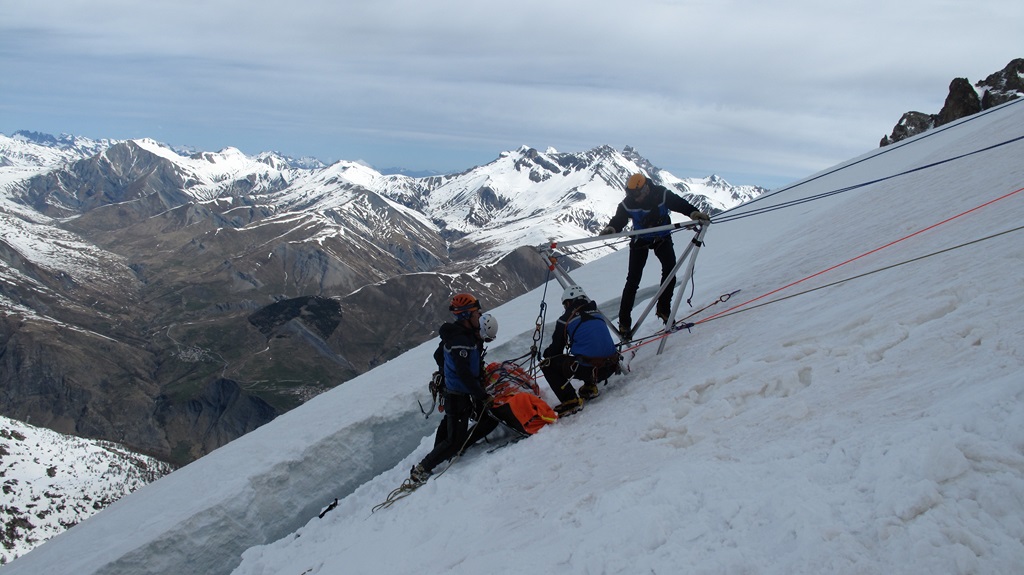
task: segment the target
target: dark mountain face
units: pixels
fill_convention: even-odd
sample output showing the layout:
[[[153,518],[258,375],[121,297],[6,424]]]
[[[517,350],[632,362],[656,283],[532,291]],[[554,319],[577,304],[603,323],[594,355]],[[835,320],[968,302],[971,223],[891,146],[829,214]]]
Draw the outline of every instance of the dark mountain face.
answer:
[[[936,114],[930,114],[914,111],[906,112],[895,126],[891,134],[882,138],[879,146],[885,146],[919,134],[929,130],[1018,98],[1024,95],[1024,59],[1014,59],[1002,70],[992,74],[972,86],[967,78],[956,78],[951,82],[947,97],[941,110]]]

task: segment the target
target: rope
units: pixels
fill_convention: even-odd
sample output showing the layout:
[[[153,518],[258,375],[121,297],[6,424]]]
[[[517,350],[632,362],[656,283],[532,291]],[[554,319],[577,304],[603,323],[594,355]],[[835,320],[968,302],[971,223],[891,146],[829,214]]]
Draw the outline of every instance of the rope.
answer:
[[[835,286],[850,281],[932,257],[995,238],[1007,234],[1024,230],[1024,225],[1016,228],[1010,229],[944,249],[857,275],[776,299],[736,311],[727,310],[721,314],[706,318],[696,323],[700,324],[762,307],[816,291]]]
[[[761,208],[756,208],[747,212],[723,217],[726,212],[716,215],[713,223],[723,223],[790,207],[836,195],[885,181],[914,173],[999,148],[1003,146],[1024,140],[1024,135],[983,148],[898,173],[842,188],[821,193]],[[775,195],[790,187],[755,199],[739,207],[746,207],[758,200]],[[803,184],[814,180],[806,180]],[[823,174],[817,177],[822,177],[827,174]]]
[[[569,249],[561,248],[565,252],[565,255],[578,255],[586,252],[600,249],[613,247],[617,244],[627,242],[631,239],[628,237],[621,238],[612,240],[608,240],[604,243],[593,247],[580,249],[570,246]],[[565,257],[563,256],[555,256],[558,257]]]
[[[826,273],[880,251],[938,227],[959,218],[974,212],[1024,191],[1023,187],[982,204],[895,240],[857,256],[788,284],[704,319],[695,323],[700,324],[732,311],[796,285]]]
[[[376,512],[383,509],[387,509],[397,501],[409,495],[420,487],[426,482],[417,482],[410,478],[406,478],[400,486],[391,491],[384,501],[374,506],[371,510],[371,515]],[[466,438],[458,451],[448,461],[446,466],[439,472],[430,477],[436,479],[445,473],[462,455],[467,448],[472,435],[472,428],[467,428]],[[481,418],[488,409],[484,406],[481,412],[473,414],[478,424]]]
[[[740,290],[724,295],[711,304],[676,322],[673,330],[662,331],[643,338],[639,338],[623,343],[630,346],[623,349],[619,353],[632,352],[633,358],[639,348],[665,338],[672,333],[726,317],[803,295],[877,273],[993,239],[1008,234],[1024,230],[1024,225],[993,234],[867,272],[753,306],[746,307],[751,303],[845,265],[939,226],[1024,191],[1023,187],[976,207],[946,219],[858,256],[767,293],[700,320],[693,323],[688,323],[684,321],[720,302],[725,302]]]
[[[628,352],[632,352],[631,360],[635,355],[635,351],[646,344],[662,339],[668,335],[682,329],[689,329],[695,324],[684,321],[702,312],[719,303],[725,303],[734,295],[742,290],[736,290],[729,293],[723,294],[718,298],[706,306],[693,312],[685,317],[675,321],[672,329],[663,329],[651,335],[633,339],[619,343],[618,346],[620,355]]]
[[[621,238],[605,240],[605,243],[589,248],[579,249],[572,246],[558,248],[565,252],[563,255],[556,255],[555,258],[562,258],[571,255],[578,255],[590,251],[605,248],[613,248],[618,244],[629,242],[632,238],[627,236]],[[684,231],[692,231],[692,226],[685,226],[666,230],[669,235]],[[594,240],[600,239],[600,235]]]
[[[881,151],[854,162],[837,167],[811,178],[789,185],[767,194],[762,195],[750,201],[720,213],[719,216],[727,214],[734,210],[739,209],[784,192],[801,186],[878,157],[885,154],[919,142],[952,128],[960,126],[974,120],[981,118],[1002,108],[1024,102],[1024,97],[1005,104],[973,115],[961,122],[950,124],[930,130],[910,140],[905,140],[897,144],[885,147]]]
[[[528,371],[531,375],[535,374],[538,368],[537,363],[540,357],[540,346],[543,342],[544,330],[544,324],[546,320],[546,308],[547,310],[546,297],[547,291],[551,280],[552,270],[549,266],[544,286],[538,316],[535,322],[535,328],[531,348],[527,354],[530,358],[530,366]],[[513,360],[516,363],[525,357],[525,355]]]

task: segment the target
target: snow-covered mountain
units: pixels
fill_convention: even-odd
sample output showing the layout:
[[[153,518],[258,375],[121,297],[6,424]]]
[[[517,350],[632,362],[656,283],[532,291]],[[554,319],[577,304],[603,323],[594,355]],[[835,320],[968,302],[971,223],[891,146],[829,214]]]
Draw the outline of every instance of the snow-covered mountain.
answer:
[[[111,140],[97,140],[65,134],[58,136],[28,131],[19,131],[8,137],[0,134],[0,167],[32,167],[51,168],[58,165],[94,155],[103,151],[113,143]]]
[[[75,438],[0,416],[0,482],[4,502],[0,509],[0,565],[6,564],[57,534],[75,525],[131,492],[171,472],[171,466],[153,458],[137,454],[116,443]]]
[[[409,181],[397,180],[385,184],[383,193],[393,199],[414,205],[449,232],[461,235],[453,246],[454,250],[482,251],[483,258],[490,259],[508,252],[511,246],[536,245],[548,238],[576,239],[594,235],[609,221],[622,197],[621,191],[629,175],[643,169],[655,181],[672,189],[699,207],[713,213],[735,206],[766,191],[755,186],[733,186],[715,175],[702,179],[681,179],[654,167],[628,147],[622,153],[606,145],[581,153],[561,153],[551,148],[544,152],[525,146],[514,152],[507,152],[483,168],[462,174],[418,180],[415,190],[408,188]],[[590,261],[610,252],[611,248],[573,254],[582,261]]]
[[[597,402],[529,439],[492,451],[476,447],[412,495],[383,512],[369,513],[430,448],[437,417],[424,419],[416,400],[425,398],[434,342],[426,342],[138,491],[3,568],[6,573],[172,573],[187,568],[207,574],[482,572],[639,573],[1016,573],[1024,562],[1024,434],[1021,284],[1024,186],[1024,105],[1010,103],[846,162],[721,215],[710,227],[696,267],[693,328],[670,335],[660,356],[656,344],[627,349],[631,372],[613,378]],[[530,348],[543,295],[554,308],[558,287],[542,286],[491,310],[502,324],[488,359],[515,358]],[[621,251],[588,263],[571,273],[606,312],[614,312],[626,261]],[[316,512],[337,496],[338,507],[319,520]],[[655,327],[643,325],[639,335],[656,336]]]
[[[533,245],[547,237],[580,237],[596,232],[614,212],[626,176],[639,170],[646,171],[654,180],[679,192],[694,204],[713,213],[736,205],[767,191],[754,185],[734,186],[714,175],[701,179],[680,179],[654,166],[629,147],[621,152],[605,145],[582,153],[539,152],[530,147],[503,153],[494,161],[459,174],[416,178],[394,174],[386,176],[361,163],[341,161],[332,165],[298,169],[296,165],[310,165],[269,152],[250,158],[232,147],[216,152],[195,152],[189,156],[158,142],[146,139],[117,142],[84,140],[65,135],[58,139],[37,134],[29,140],[21,131],[13,137],[0,136],[0,156],[6,165],[33,170],[3,172],[3,201],[29,205],[42,214],[57,218],[79,215],[108,204],[140,200],[155,194],[164,209],[172,209],[182,202],[194,202],[212,211],[221,211],[236,227],[248,224],[254,210],[294,220],[296,214],[336,212],[335,225],[346,218],[345,207],[360,203],[353,198],[370,194],[381,199],[368,201],[385,209],[403,211],[392,202],[413,210],[405,215],[433,224],[434,230],[464,247],[479,245],[485,260],[502,256],[523,245]],[[156,171],[160,181],[139,186],[136,179]],[[97,174],[118,176],[114,182],[92,181]],[[579,256],[588,261],[602,254],[598,252]],[[387,219],[379,219],[372,226],[387,226]],[[239,220],[240,208],[251,212]],[[30,181],[25,174],[42,175]],[[171,184],[159,190],[157,183]]]

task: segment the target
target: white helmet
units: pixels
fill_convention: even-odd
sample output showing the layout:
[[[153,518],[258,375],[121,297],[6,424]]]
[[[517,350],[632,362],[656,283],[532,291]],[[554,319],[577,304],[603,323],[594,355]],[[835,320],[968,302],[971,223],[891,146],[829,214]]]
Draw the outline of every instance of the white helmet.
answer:
[[[581,287],[577,285],[572,285],[564,290],[561,300],[563,303],[565,302],[582,298],[586,299],[587,295]]]
[[[494,340],[497,334],[498,328],[498,323],[495,317],[489,314],[482,314],[479,321],[480,328],[479,332],[481,337],[486,343]]]

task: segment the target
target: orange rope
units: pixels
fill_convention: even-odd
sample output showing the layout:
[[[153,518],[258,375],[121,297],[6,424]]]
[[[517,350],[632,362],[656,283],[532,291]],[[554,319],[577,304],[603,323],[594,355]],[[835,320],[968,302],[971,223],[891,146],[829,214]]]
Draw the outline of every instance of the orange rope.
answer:
[[[904,241],[940,226],[961,217],[979,210],[1023,191],[1023,187],[990,201],[931,225],[908,235],[823,270],[744,302],[695,322],[695,325],[706,322],[786,289],[826,273]]]

